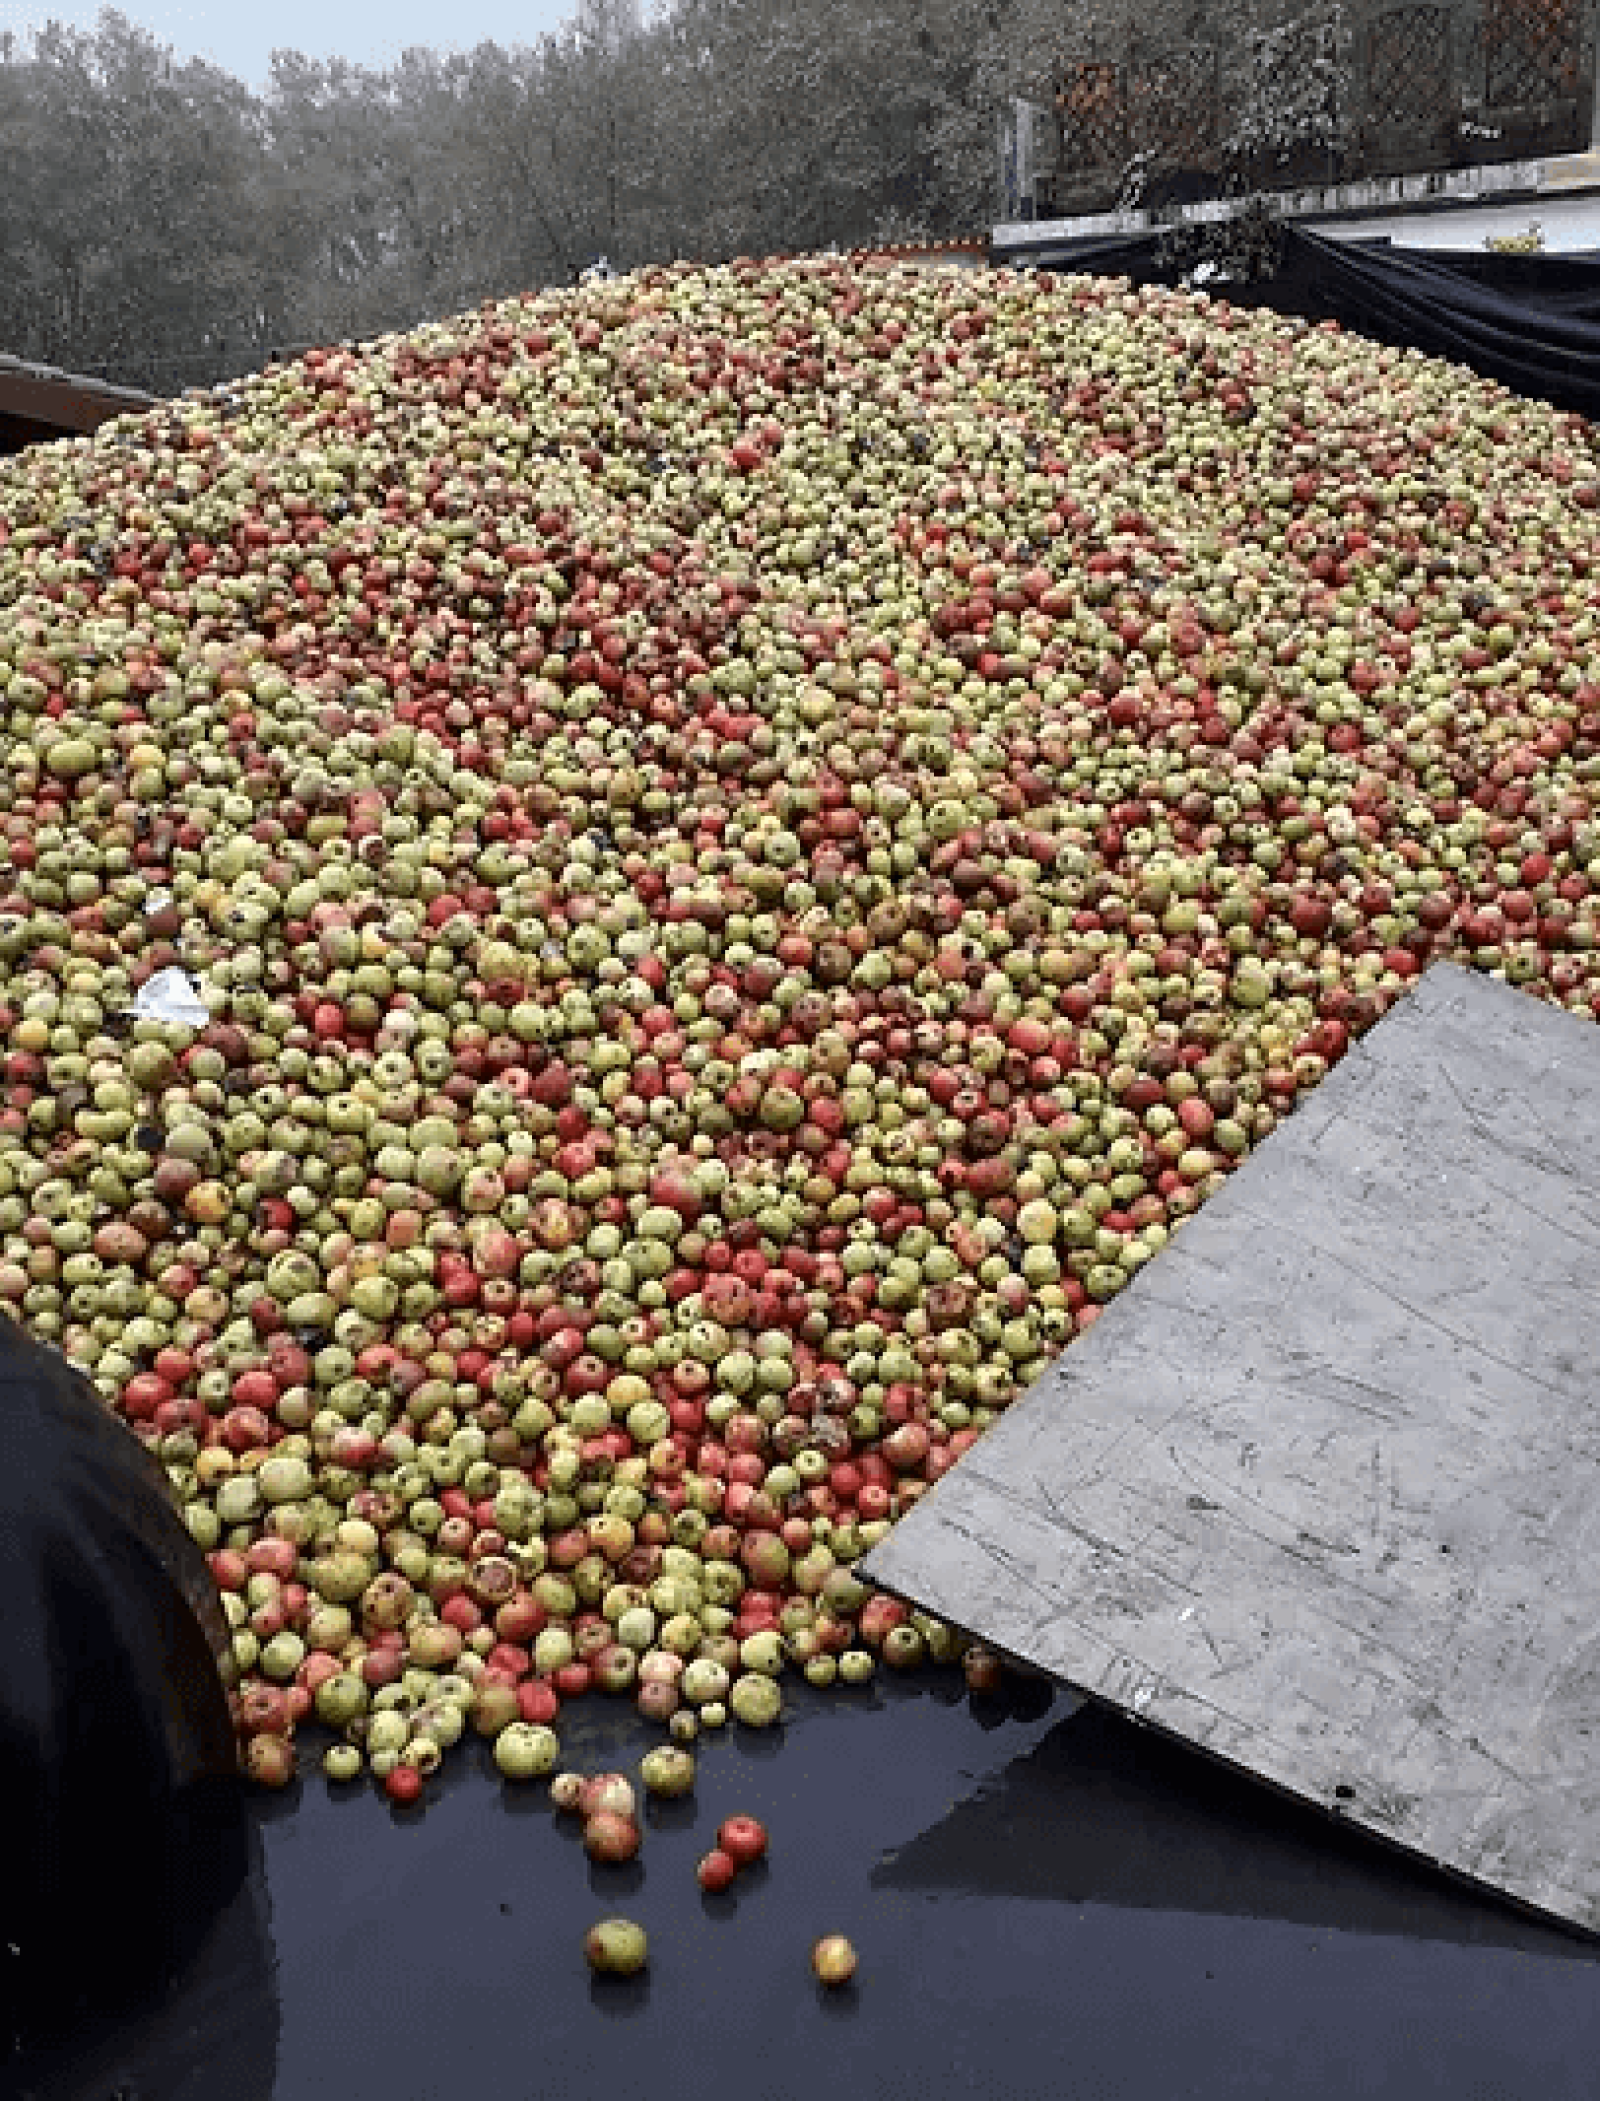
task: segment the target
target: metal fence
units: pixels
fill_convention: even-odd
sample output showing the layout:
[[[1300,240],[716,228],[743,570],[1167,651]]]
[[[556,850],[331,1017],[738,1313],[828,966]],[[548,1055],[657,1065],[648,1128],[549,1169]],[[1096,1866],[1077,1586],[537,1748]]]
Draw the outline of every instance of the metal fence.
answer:
[[[1012,149],[1001,165],[1006,215],[1019,218],[1183,202],[1250,188],[1299,186],[1395,176],[1582,151],[1590,146],[1595,92],[1596,0],[1364,0],[1354,7],[1318,8],[1270,34],[1219,35],[1147,49],[1133,33],[1112,58],[1099,51],[1061,58],[1051,67],[1029,154]]]

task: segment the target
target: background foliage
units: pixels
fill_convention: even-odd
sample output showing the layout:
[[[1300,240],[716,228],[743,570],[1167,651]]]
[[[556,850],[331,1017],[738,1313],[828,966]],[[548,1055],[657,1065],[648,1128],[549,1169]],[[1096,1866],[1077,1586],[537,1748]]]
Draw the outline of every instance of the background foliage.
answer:
[[[51,24],[24,51],[0,37],[0,350],[168,394],[226,379],[313,344],[363,339],[543,285],[571,283],[602,255],[617,270],[682,258],[702,262],[903,239],[985,235],[1000,214],[998,122],[1019,95],[1048,104],[1054,61],[1070,52],[1131,53],[1147,31],[1233,42],[1244,55],[1215,162],[1235,195],[1274,188],[1264,169],[1342,146],[1338,75],[1350,39],[1346,0],[676,0],[642,27],[634,0],[582,0],[575,23],[527,48],[484,43],[462,56],[411,47],[386,71],[277,50],[263,96],[200,59],[181,64],[150,35],[108,8],[90,33]],[[1121,203],[1154,202],[1161,155],[1132,152],[1115,178]],[[1494,0],[1513,8],[1597,9],[1600,0]]]
[[[915,235],[969,235],[987,230],[995,203],[994,98],[1026,67],[1026,9],[967,0],[680,0],[668,17],[630,34],[608,29],[606,0],[590,1],[579,25],[524,49],[485,43],[458,57],[411,47],[386,71],[277,51],[264,97],[202,60],[180,63],[149,34],[109,9],[90,33],[51,23],[24,52],[7,36],[0,49],[0,350],[167,393],[241,374],[282,350],[373,335],[540,285],[571,282],[601,255],[619,270],[680,257],[704,262]]]

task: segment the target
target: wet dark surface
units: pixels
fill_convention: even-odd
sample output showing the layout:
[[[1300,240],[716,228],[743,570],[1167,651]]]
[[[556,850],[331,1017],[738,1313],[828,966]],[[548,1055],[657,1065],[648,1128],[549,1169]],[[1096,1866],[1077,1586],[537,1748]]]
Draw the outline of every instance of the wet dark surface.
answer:
[[[690,1801],[649,1807],[642,1856],[628,1868],[594,1868],[542,1785],[503,1786],[477,1740],[449,1755],[424,1807],[398,1811],[368,1784],[332,1790],[315,1764],[324,1738],[307,1733],[306,1777],[283,1796],[252,1796],[255,1873],[164,2005],[0,2072],[36,2101],[528,2101],[549,2095],[659,2101],[741,2091],[773,2101],[1047,2096],[1432,2101],[1590,2101],[1600,2087],[1600,1950],[1408,1861],[1144,1731],[1035,1684],[982,1703],[944,1676],[821,1697],[801,1688],[782,1731],[708,1738]],[[771,1858],[718,1899],[701,1894],[693,1870],[722,1816],[737,1809],[768,1823]],[[563,1728],[571,1765],[632,1765],[660,1732],[591,1700]],[[613,1912],[637,1918],[652,1937],[647,1977],[593,1981],[580,1951],[587,1925]],[[824,1932],[848,1933],[861,1954],[857,1984],[829,1995],[810,1977],[809,1947]]]

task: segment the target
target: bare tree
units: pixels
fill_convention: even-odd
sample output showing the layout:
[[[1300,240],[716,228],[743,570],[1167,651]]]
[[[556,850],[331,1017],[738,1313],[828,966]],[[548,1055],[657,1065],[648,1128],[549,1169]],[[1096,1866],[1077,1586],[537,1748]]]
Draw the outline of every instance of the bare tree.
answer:
[[[0,65],[0,144],[23,177],[0,196],[0,313],[7,347],[113,367],[120,376],[183,384],[307,342],[366,336],[547,281],[570,282],[600,255],[621,268],[678,255],[700,259],[851,244],[902,229],[969,232],[984,224],[984,202],[953,180],[935,128],[978,83],[965,44],[966,0],[682,0],[650,16],[629,0],[587,0],[575,24],[529,49],[482,44],[464,58],[408,49],[387,72],[276,50],[261,98],[206,66],[181,68],[143,32],[108,14],[93,36],[52,28],[31,60]]]
[[[226,321],[250,303],[258,274],[247,201],[263,150],[251,98],[240,84],[200,61],[178,68],[146,33],[108,9],[91,36],[52,23],[38,35],[31,61],[7,64],[0,113],[8,178],[0,204],[0,240],[11,258],[0,293],[0,320],[7,348],[153,384],[197,381],[230,339]],[[231,341],[242,350],[246,331],[234,327]]]
[[[928,129],[941,174],[947,213],[967,232],[987,227],[995,217],[997,179],[996,116],[1020,98],[1047,103],[1055,61],[1070,44],[1085,13],[1081,5],[1062,6],[1059,0],[952,0],[935,34],[943,64],[938,70]]]
[[[586,0],[575,23],[529,48],[484,43],[463,57],[411,48],[382,72],[275,51],[268,90],[259,99],[208,67],[179,67],[143,33],[110,14],[93,37],[51,28],[29,60],[0,63],[0,149],[17,177],[0,196],[0,317],[7,348],[104,364],[129,378],[168,372],[179,386],[291,346],[372,335],[547,282],[570,283],[600,256],[622,270],[650,261],[814,250],[898,237],[981,233],[994,216],[994,115],[1011,95],[1044,93],[1051,62],[1076,33],[1073,0],[683,0],[647,13],[629,0]],[[1240,136],[1259,154],[1295,122],[1293,111]],[[1289,67],[1304,102],[1308,73]]]

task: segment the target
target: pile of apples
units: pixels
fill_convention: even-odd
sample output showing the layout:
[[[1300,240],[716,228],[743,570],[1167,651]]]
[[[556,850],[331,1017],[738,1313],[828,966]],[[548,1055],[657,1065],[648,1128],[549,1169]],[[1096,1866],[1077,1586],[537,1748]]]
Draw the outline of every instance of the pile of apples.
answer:
[[[312,1708],[344,1734],[337,1772],[431,1771],[471,1717],[511,1769],[548,1770],[561,1702],[603,1689],[671,1728],[769,1723],[786,1672],[826,1684],[962,1653],[961,1638],[858,1583],[853,1563],[1093,1320],[1434,957],[1449,956],[1584,1014],[1597,1012],[1600,476],[1592,427],[1447,364],[1201,295],[1088,278],[820,258],[652,268],[336,348],[0,464],[0,1303],[72,1357],[159,1458],[227,1603],[251,1770],[281,1783]]]

